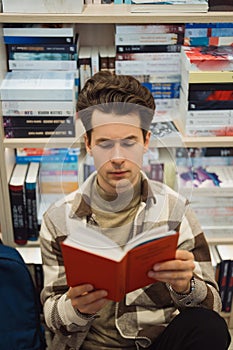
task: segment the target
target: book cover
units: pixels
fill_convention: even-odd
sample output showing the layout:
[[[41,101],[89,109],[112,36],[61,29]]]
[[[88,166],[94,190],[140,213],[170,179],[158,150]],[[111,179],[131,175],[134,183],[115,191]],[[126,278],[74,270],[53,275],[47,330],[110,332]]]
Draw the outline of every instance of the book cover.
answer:
[[[75,101],[75,88],[74,83],[75,73],[71,71],[57,71],[25,71],[17,71],[7,72],[4,78],[0,87],[1,100],[30,100],[39,101],[43,100],[47,101],[52,100],[56,101],[59,100],[64,100]]]
[[[11,206],[12,222],[13,225],[14,239],[17,244],[22,245],[26,244],[28,239],[27,228],[28,228],[27,223],[26,201],[25,182],[28,166],[27,164],[23,165],[24,164],[16,164],[13,169],[9,182],[9,190]]]
[[[186,70],[197,71],[229,71],[233,70],[233,46],[219,46],[221,47],[213,46],[204,46],[192,47],[182,46],[181,51],[181,60],[183,63]]]
[[[25,181],[26,204],[27,212],[28,235],[28,240],[37,240],[39,235],[38,221],[37,217],[39,206],[40,201],[39,182],[39,173],[40,163],[38,162],[34,162],[29,164],[27,174]]]
[[[174,259],[177,247],[178,233],[171,232],[167,232],[167,228],[161,227],[153,229],[136,236],[133,240],[128,242],[124,249],[118,246],[111,240],[99,232],[85,226],[76,228],[75,223],[70,221],[68,223],[70,230],[70,235],[61,245],[64,261],[68,286],[74,286],[86,283],[92,283],[95,289],[104,289],[108,291],[108,298],[115,301],[120,301],[127,293],[155,282],[156,281],[147,276],[148,271],[152,268],[153,264],[167,260]],[[76,268],[80,265],[80,269]]]

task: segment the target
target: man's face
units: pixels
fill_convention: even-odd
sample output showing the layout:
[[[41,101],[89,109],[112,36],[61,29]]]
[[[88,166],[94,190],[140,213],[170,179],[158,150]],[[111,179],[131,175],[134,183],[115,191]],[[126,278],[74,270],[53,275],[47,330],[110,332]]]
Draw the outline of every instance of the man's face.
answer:
[[[140,127],[140,119],[138,115],[117,116],[112,114],[108,114],[95,110],[92,116],[92,128],[91,141],[90,145],[86,137],[85,141],[87,151],[93,156],[96,169],[98,173],[97,176],[98,182],[101,188],[110,193],[122,192],[135,185],[138,181],[143,159],[143,155],[148,147],[150,132],[147,133],[146,139],[144,143],[142,131]]]

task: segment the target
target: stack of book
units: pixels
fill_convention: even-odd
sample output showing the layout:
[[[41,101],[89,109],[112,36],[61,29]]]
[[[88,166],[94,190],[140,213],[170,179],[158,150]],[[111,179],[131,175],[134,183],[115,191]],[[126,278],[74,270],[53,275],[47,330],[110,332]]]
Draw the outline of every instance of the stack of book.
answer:
[[[75,136],[75,115],[74,111],[75,103],[75,96],[74,73],[67,71],[27,71],[27,74],[23,71],[13,71],[7,73],[3,80],[0,88],[1,98],[4,107],[3,112],[4,133],[6,138],[10,138],[71,137]]]
[[[9,70],[71,70],[75,71],[77,68],[77,56],[79,41],[76,35],[74,25],[68,24],[45,25],[37,24],[29,24],[19,25],[5,24],[3,28],[3,35],[4,41],[7,47],[8,61]]]
[[[175,11],[180,12],[207,12],[208,10],[208,0],[171,0],[167,1],[155,0],[131,0],[131,12],[141,12],[148,13],[146,12],[152,13],[165,12],[170,13]]]
[[[155,99],[157,113],[164,116],[175,111],[177,107],[179,99],[180,81],[180,51],[184,35],[184,24],[152,24],[150,25],[116,25],[115,41],[116,49],[116,60],[115,64],[116,74],[129,74],[134,76],[151,91]]]
[[[183,46],[181,50],[181,60],[182,66],[181,73],[181,88],[179,114],[180,123],[185,134],[189,136],[229,136],[233,135],[233,84],[232,86],[233,78],[232,72],[233,68],[233,46],[211,46],[187,47]]]
[[[3,106],[3,121],[5,134],[6,138],[65,136],[74,136],[75,97],[77,96],[74,94],[77,72],[77,63],[79,43],[78,35],[75,34],[75,29],[74,25],[68,24],[54,24],[50,25],[32,24],[15,25],[11,24],[5,24],[3,30],[4,41],[7,49],[8,63],[8,67],[11,72],[7,73],[2,85],[1,94],[1,98]]]
[[[189,46],[231,46],[233,43],[233,23],[220,23],[186,23],[185,28],[184,45]]]
[[[233,292],[233,245],[231,244],[223,245],[225,244],[220,244],[215,246],[211,246],[210,253],[211,251],[212,262],[215,269],[215,273],[216,281],[218,282],[220,294],[222,302],[222,311],[226,312],[230,312],[232,308]]]

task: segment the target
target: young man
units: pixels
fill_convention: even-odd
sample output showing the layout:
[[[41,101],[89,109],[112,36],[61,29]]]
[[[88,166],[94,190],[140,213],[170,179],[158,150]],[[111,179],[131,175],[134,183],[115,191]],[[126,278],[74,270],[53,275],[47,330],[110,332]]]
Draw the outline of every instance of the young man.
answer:
[[[53,204],[44,215],[40,236],[44,270],[45,284],[41,296],[44,307],[44,314],[48,326],[54,334],[51,348],[55,350],[80,349],[84,350],[127,349],[181,350],[208,349],[224,350],[228,348],[230,339],[225,321],[217,314],[221,309],[221,303],[213,272],[207,243],[201,229],[187,201],[177,193],[163,184],[149,180],[141,170],[143,155],[147,150],[150,138],[149,127],[154,114],[155,106],[153,96],[137,80],[129,76],[116,76],[106,72],[100,72],[87,81],[78,98],[77,112],[86,130],[85,139],[86,150],[93,157],[97,171],[89,177],[77,191],[65,197],[63,201]],[[130,238],[149,228],[166,224],[169,228],[178,230],[180,234],[175,259],[153,266],[148,275],[156,280],[155,283],[127,294],[119,303],[108,300],[107,290],[97,290],[89,283],[71,288],[67,286],[60,244],[69,234],[66,223],[67,215],[77,226],[77,236],[80,220],[100,231],[121,246],[125,245]],[[77,274],[83,267],[77,265]]]

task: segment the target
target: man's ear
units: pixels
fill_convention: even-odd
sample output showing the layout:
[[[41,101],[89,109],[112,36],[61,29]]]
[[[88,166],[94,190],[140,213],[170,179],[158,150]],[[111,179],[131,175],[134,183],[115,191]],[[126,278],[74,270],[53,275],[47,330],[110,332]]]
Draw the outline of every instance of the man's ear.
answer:
[[[144,145],[144,153],[146,153],[148,149],[151,135],[151,131],[148,131],[145,138]]]
[[[87,134],[85,134],[84,137],[84,141],[86,150],[89,155],[92,155],[91,144],[90,146],[89,140]]]

